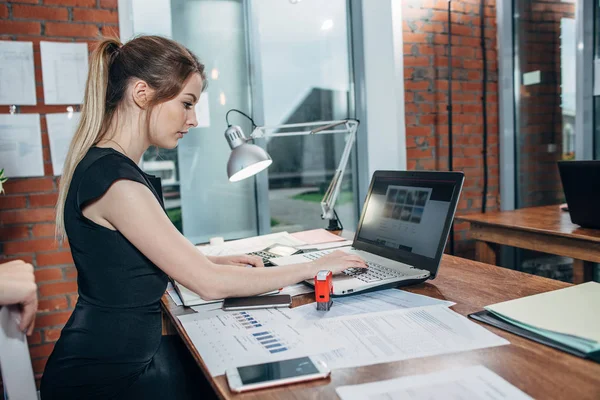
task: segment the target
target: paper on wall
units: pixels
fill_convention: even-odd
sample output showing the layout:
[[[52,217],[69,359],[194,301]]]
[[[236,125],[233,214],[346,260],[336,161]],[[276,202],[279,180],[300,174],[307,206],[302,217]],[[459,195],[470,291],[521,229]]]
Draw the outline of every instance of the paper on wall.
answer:
[[[33,42],[9,41],[0,41],[0,104],[7,105],[37,105],[36,97],[34,67],[33,50]]]
[[[83,101],[88,70],[88,48],[86,43],[64,43],[41,41],[40,45],[44,94],[44,100],[45,104],[81,104]]]
[[[0,169],[4,168],[5,176],[9,178],[39,176],[44,176],[42,144],[39,114],[2,114],[0,117]]]

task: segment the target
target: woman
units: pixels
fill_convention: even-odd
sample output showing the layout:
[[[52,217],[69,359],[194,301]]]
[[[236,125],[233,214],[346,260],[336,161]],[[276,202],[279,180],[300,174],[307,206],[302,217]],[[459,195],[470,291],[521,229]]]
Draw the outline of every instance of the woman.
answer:
[[[349,267],[366,267],[360,258],[336,252],[315,262],[281,268],[240,268],[239,265],[263,266],[259,258],[250,256],[206,257],[178,232],[164,212],[159,180],[141,171],[137,164],[149,146],[173,149],[196,123],[195,106],[205,85],[204,67],[190,51],[174,41],[154,36],[141,36],[122,46],[117,40],[107,39],[99,44],[92,55],[80,123],[72,141],[61,181],[56,221],[58,235],[67,235],[78,274],[79,300],[48,361],[41,385],[42,399],[106,399],[110,398],[171,399],[197,398],[203,387],[198,383],[202,378],[185,351],[178,352],[177,344],[161,337],[160,299],[170,276],[206,299],[254,295],[311,278],[322,268],[338,273]]]

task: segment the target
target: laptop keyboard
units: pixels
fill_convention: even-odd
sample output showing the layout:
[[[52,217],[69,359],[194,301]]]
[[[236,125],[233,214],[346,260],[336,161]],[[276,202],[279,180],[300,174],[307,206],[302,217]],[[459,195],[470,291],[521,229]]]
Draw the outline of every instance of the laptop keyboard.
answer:
[[[393,269],[388,268],[376,263],[369,261],[365,261],[369,268],[366,269],[362,268],[349,268],[341,272],[347,275],[352,276],[364,282],[369,283],[386,280],[392,278],[404,277],[408,275]],[[303,256],[310,260],[315,260],[331,252],[332,251],[321,251],[304,254]]]

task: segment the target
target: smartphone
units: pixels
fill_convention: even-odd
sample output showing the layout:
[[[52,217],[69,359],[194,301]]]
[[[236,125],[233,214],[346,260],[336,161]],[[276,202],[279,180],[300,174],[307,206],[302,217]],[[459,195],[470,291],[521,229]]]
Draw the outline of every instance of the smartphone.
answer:
[[[224,299],[222,309],[226,311],[234,310],[247,309],[269,308],[278,307],[289,307],[292,302],[291,295],[266,295],[264,296],[256,296],[246,297],[228,298]]]
[[[325,363],[321,360],[310,357],[302,357],[293,359],[254,365],[239,367],[227,370],[226,374],[229,386],[233,392],[241,392],[275,386],[300,382],[322,378],[326,378],[330,375],[330,371]]]

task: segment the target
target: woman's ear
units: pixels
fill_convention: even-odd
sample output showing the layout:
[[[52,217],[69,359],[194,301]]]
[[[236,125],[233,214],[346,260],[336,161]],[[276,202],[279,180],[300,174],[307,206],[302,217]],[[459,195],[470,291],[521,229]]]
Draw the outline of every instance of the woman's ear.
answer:
[[[153,91],[144,80],[139,80],[134,82],[132,93],[132,97],[135,104],[142,109],[146,109],[148,105],[150,100],[152,97]]]

